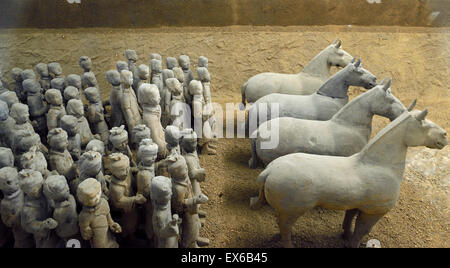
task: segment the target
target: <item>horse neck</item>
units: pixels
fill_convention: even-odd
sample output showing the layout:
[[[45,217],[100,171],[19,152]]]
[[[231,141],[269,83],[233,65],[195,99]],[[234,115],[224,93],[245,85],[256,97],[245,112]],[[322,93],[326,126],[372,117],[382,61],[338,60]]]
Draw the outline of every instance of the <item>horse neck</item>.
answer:
[[[383,166],[392,170],[402,178],[405,166],[405,162],[407,149],[407,145],[405,144],[404,139],[407,129],[408,124],[407,123],[411,117],[409,113],[405,113],[392,122],[377,134],[362,150],[359,154],[359,160],[361,164],[367,164]]]
[[[349,69],[345,68],[340,71],[331,77],[321,86],[317,92],[318,93],[322,95],[337,98],[346,98],[348,93],[349,83],[347,82],[347,78],[349,71]]]
[[[369,108],[370,104],[369,95],[365,93],[360,95],[347,104],[333,116],[331,120],[340,124],[351,126],[356,126],[365,127],[368,131],[369,136],[370,136],[372,121],[374,115]]]
[[[306,65],[302,71],[302,73],[306,73],[315,76],[322,77],[326,79],[330,76],[330,72],[331,66],[328,62],[328,54],[326,50],[324,50],[317,55]]]

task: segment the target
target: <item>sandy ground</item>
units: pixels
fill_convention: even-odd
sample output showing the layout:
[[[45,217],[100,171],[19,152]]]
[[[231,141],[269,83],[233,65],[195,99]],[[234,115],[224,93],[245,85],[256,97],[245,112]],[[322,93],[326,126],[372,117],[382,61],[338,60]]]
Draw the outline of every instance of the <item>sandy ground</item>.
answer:
[[[298,73],[309,60],[337,37],[341,39],[345,50],[362,58],[364,67],[381,78],[393,76],[392,93],[407,105],[414,99],[418,98],[417,109],[430,108],[428,118],[450,131],[450,45],[450,28],[359,27],[325,26],[321,27],[246,27],[134,29],[0,30],[0,66],[8,79],[12,67],[31,68],[40,62],[60,61],[66,75],[72,73],[82,73],[77,63],[80,56],[87,55],[93,59],[94,67],[104,98],[108,98],[109,90],[104,74],[108,70],[114,68],[116,60],[124,60],[123,52],[128,48],[135,49],[142,58],[138,63],[148,63],[150,53],[159,52],[163,57],[184,54],[191,56],[194,70],[198,56],[203,55],[210,59],[210,70],[212,77],[213,100],[222,105],[229,102],[239,103],[241,99],[240,87],[252,75],[267,71],[287,73]],[[201,156],[202,165],[208,172],[207,180],[202,187],[211,200],[204,208],[208,213],[207,222],[201,233],[212,241],[210,247],[280,247],[274,211],[267,206],[257,212],[248,208],[249,198],[257,194],[258,188],[255,179],[263,169],[251,170],[246,166],[250,155],[248,139],[220,139],[218,156]],[[399,201],[393,210],[376,225],[368,237],[380,240],[383,247],[450,247],[450,216],[449,212],[450,168],[450,147],[440,151],[414,147],[409,151],[406,170]],[[343,241],[340,237],[344,212],[315,209],[299,219],[294,228],[294,242],[297,247],[343,247]],[[373,129],[374,135],[386,125],[387,120],[375,118]],[[352,88],[350,92],[351,97],[357,96],[363,90]]]

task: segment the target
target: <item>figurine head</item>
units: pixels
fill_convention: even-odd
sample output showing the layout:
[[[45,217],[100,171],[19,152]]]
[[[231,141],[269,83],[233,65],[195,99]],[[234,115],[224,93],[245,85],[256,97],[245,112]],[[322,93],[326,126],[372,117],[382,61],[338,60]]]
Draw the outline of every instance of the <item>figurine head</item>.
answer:
[[[106,77],[107,81],[113,86],[120,86],[121,82],[121,80],[120,73],[118,71],[114,70],[109,70],[108,72],[107,70]]]
[[[189,85],[189,91],[191,95],[202,95],[203,93],[203,87],[200,81],[196,80],[192,80]]]
[[[20,190],[20,188],[17,169],[14,167],[4,167],[0,169],[0,191],[2,191],[4,195],[11,195],[15,193]]]
[[[180,83],[183,83],[184,81],[184,74],[182,68],[178,67],[174,67],[176,68],[173,68],[174,76]]]
[[[105,156],[105,145],[103,141],[95,139],[93,139],[88,143],[86,147],[86,151],[94,151],[100,153],[102,157]]]
[[[139,64],[138,71],[138,75],[141,80],[148,80],[149,76],[149,67],[147,65],[143,64],[141,64],[140,66]]]
[[[64,115],[60,120],[60,127],[69,134],[67,135],[70,136],[75,136],[77,133],[78,132],[77,127],[78,121],[77,123],[77,118],[71,115]]]
[[[177,80],[179,79],[173,78],[168,78],[166,81],[166,85],[168,89],[173,95],[178,96],[182,94],[183,93],[183,89],[182,84]]]
[[[34,79],[27,79],[22,82],[22,86],[24,91],[31,94],[38,93],[40,90],[40,86],[38,82]]]
[[[4,121],[8,119],[9,115],[9,108],[7,103],[2,100],[0,100],[0,121]]]
[[[84,72],[81,78],[82,79],[82,83],[88,87],[96,87],[97,85],[97,81],[94,73],[92,72]]]
[[[48,103],[55,106],[61,106],[63,103],[61,93],[59,90],[52,88],[54,89],[50,89],[45,92],[45,98]]]
[[[205,56],[200,56],[198,59],[198,67],[203,67],[208,68],[208,58],[204,57]]]
[[[51,130],[50,130],[47,136],[48,142],[52,150],[59,151],[61,152],[67,149],[68,145],[68,137],[67,132],[60,128],[55,128]]]
[[[21,170],[18,175],[20,188],[26,195],[33,199],[38,198],[42,196],[42,191],[44,180],[41,173],[37,171],[26,169]]]
[[[93,87],[89,87],[84,91],[86,99],[91,103],[97,103],[101,101],[100,93],[98,89],[99,88]]]
[[[162,68],[162,61],[157,59],[152,59],[150,62],[151,71],[156,74],[161,73],[163,69]]]
[[[102,194],[101,186],[100,182],[93,178],[88,178],[80,183],[78,186],[77,191],[77,197],[80,203],[88,207],[94,207],[98,205],[100,203]]]
[[[82,85],[81,78],[79,75],[75,74],[71,74],[69,75],[68,75],[66,79],[67,79],[67,84],[68,86],[72,86],[78,89],[81,89]]]
[[[62,202],[68,200],[70,196],[70,192],[69,187],[67,181],[65,177],[60,175],[53,175],[46,178],[43,185],[43,192],[47,199],[52,200],[56,202]]]
[[[168,147],[173,147],[171,148],[178,146],[181,136],[181,134],[179,128],[175,126],[171,125],[170,125],[168,126],[167,126],[164,133],[165,133],[165,140],[167,144]]]
[[[57,89],[61,92],[63,92],[65,88],[65,79],[63,78],[55,78],[51,80],[51,88]]]
[[[37,73],[40,75],[38,76],[44,77],[48,77],[49,75],[48,65],[44,63],[38,63],[35,68]]]
[[[13,167],[14,165],[14,156],[11,149],[9,148],[4,147],[0,147],[0,168],[7,167]]]
[[[41,173],[42,174],[44,174],[47,169],[47,161],[42,153],[38,150],[38,146],[34,145],[26,152],[22,155],[20,159],[20,163],[23,169],[29,169],[37,171]]]
[[[162,58],[161,55],[157,53],[153,53],[150,55],[150,59],[153,60],[153,59],[160,60],[161,62]]]
[[[165,68],[162,72],[162,77],[164,85],[166,85],[166,80],[170,78],[174,78],[174,74],[172,70],[166,69]]]
[[[178,60],[180,67],[184,70],[188,70],[190,67],[190,60],[189,56],[185,55],[180,55],[182,56],[179,56]]]
[[[129,61],[134,63],[137,62],[138,58],[138,56],[135,50],[127,49],[125,52],[125,56],[127,59]]]
[[[77,88],[73,86],[69,86],[65,88],[64,93],[64,99],[66,103],[72,99],[82,100],[81,99],[81,94],[78,88]]]
[[[20,103],[15,103],[11,108],[10,112],[10,116],[15,120],[17,124],[25,124],[29,119],[29,108],[27,105]]]
[[[109,156],[110,162],[109,161],[110,166],[110,170],[114,177],[115,177],[120,180],[124,180],[129,176],[130,170],[129,158],[125,155],[121,153],[114,153]]]
[[[166,60],[166,65],[167,69],[173,70],[172,69],[176,67],[177,67],[178,63],[177,64],[177,59],[173,57],[167,57]]]
[[[121,82],[124,88],[130,88],[133,83],[133,75],[131,71],[123,70],[121,73]]]
[[[36,80],[36,76],[33,70],[31,69],[25,69],[27,70],[23,70],[21,74],[22,80],[31,79]]]
[[[23,81],[22,76],[22,74],[23,70],[19,68],[16,67],[11,70],[11,78],[16,82],[21,82]]]
[[[92,63],[91,59],[87,56],[81,56],[79,60],[79,64],[81,68],[82,68],[84,72],[90,72],[90,71],[92,67]]]
[[[82,101],[76,99],[72,99],[67,103],[66,110],[68,115],[72,115],[76,117],[77,118],[84,116],[84,107]]]
[[[127,62],[123,61],[118,61],[116,64],[117,71],[120,73],[124,70],[129,70],[129,67]]]
[[[150,139],[145,139],[140,142],[139,147],[137,154],[137,158],[140,164],[141,164],[145,166],[150,166],[155,162],[157,158],[158,146]]]
[[[95,151],[87,151],[81,155],[79,162],[79,166],[82,173],[86,174],[93,177],[97,176],[97,174],[99,174],[102,169],[102,155],[99,153]]]
[[[5,101],[3,102],[7,103],[9,109],[11,109],[11,108],[14,104],[19,103],[19,100],[16,93],[13,91],[9,91],[9,90],[1,94],[0,95],[0,100]]]
[[[123,125],[119,127],[114,127],[110,130],[110,134],[109,139],[114,148],[115,148],[120,151],[125,151],[127,150],[128,142],[128,134],[126,130],[125,129],[124,125]]]
[[[210,82],[211,78],[210,79],[210,74],[207,68],[203,67],[199,67],[197,70],[198,76],[200,81],[205,82]]]
[[[185,152],[190,153],[195,152],[197,148],[197,137],[196,133],[193,129],[189,128],[190,129],[184,129],[182,132],[181,146]]]
[[[135,144],[139,145],[142,140],[147,139],[151,139],[151,135],[150,128],[143,124],[139,125],[137,125],[132,131],[133,136],[135,139]]]
[[[147,105],[154,106],[159,105],[161,98],[159,92],[159,90],[157,86],[153,84],[144,83],[139,87],[138,92],[138,100],[141,105]]]
[[[157,176],[152,179],[150,190],[150,194],[152,198],[153,201],[157,204],[161,205],[165,205],[169,203],[171,199],[172,193],[172,184],[171,179],[163,176]]]
[[[41,142],[40,137],[38,134],[25,130],[22,130],[18,132],[14,139],[14,148],[17,154],[21,154],[27,152],[31,147],[36,146],[40,146]]]
[[[62,75],[62,69],[60,64],[56,62],[51,62],[53,63],[48,64],[48,68],[50,75],[54,76],[52,77],[57,77],[61,75]]]
[[[182,156],[178,154],[172,154],[167,157],[168,162],[169,162],[168,166],[168,170],[171,178],[177,181],[181,181],[185,180],[188,175],[188,170],[186,162],[183,156]]]

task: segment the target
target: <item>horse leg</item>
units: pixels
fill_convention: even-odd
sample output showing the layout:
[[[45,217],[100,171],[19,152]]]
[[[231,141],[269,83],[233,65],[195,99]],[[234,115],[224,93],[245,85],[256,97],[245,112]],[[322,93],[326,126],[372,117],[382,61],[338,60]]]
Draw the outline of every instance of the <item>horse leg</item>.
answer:
[[[356,216],[359,210],[357,209],[353,209],[349,210],[346,210],[345,217],[342,225],[343,231],[344,229],[343,237],[345,240],[349,240],[351,238],[352,232],[352,225],[354,217]]]
[[[278,224],[280,231],[282,246],[285,248],[293,248],[293,243],[292,245],[291,237],[292,225],[294,224],[298,217],[298,215],[290,215],[287,213],[279,213],[278,220]]]
[[[250,139],[251,145],[251,157],[248,162],[249,168],[256,169],[258,166],[258,159],[256,149],[256,138],[252,138]]]
[[[256,197],[251,197],[250,200],[250,208],[254,210],[259,209],[266,203],[264,188],[265,188],[264,182],[260,188],[259,193],[260,194]]]
[[[360,211],[359,215],[356,220],[355,229],[353,234],[349,242],[349,246],[353,248],[355,248],[359,247],[360,243],[360,242],[364,236],[370,232],[372,228],[384,215],[385,214],[380,214],[372,215],[361,212]]]

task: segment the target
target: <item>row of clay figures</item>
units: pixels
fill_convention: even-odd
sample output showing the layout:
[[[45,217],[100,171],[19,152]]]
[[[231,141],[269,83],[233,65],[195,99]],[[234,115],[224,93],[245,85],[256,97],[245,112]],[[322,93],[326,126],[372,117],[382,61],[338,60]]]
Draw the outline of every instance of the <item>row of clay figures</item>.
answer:
[[[36,68],[41,77],[37,79],[32,70],[13,69],[14,90],[2,79],[0,98],[0,192],[1,203],[0,246],[4,245],[10,235],[14,240],[14,247],[64,247],[69,239],[78,239],[86,247],[150,246],[159,247],[194,247],[207,246],[210,240],[200,236],[200,230],[205,222],[206,213],[199,207],[209,200],[202,192],[200,184],[206,177],[205,169],[201,168],[197,151],[214,151],[214,138],[199,138],[194,130],[183,124],[186,120],[177,120],[181,115],[169,111],[167,125],[163,127],[161,112],[162,94],[171,103],[167,107],[172,110],[188,97],[192,106],[206,106],[204,92],[210,104],[209,76],[206,57],[200,57],[199,77],[207,76],[202,81],[194,80],[189,67],[189,57],[180,55],[180,64],[184,69],[174,67],[174,71],[165,70],[161,93],[157,85],[148,83],[148,69],[141,65],[137,68],[137,97],[133,87],[133,71],[137,57],[135,51],[127,50],[126,55],[130,63],[117,63],[118,70],[107,71],[106,76],[112,87],[109,103],[112,112],[106,113],[90,59],[84,56],[79,59],[84,74],[64,77],[59,64],[38,64]],[[203,125],[215,120],[203,114],[204,109],[199,109]],[[152,53],[153,65],[161,66],[161,58]],[[161,80],[161,72],[152,72],[155,83]],[[190,107],[181,104],[182,112],[188,113]],[[185,76],[191,80],[186,87],[182,82]],[[90,104],[83,106],[82,94]],[[169,67],[177,64],[168,58]],[[169,75],[174,72],[178,74],[179,79]],[[26,95],[19,100],[18,93]]]

